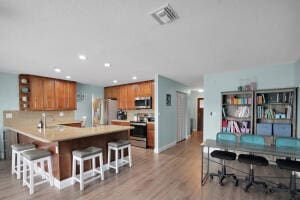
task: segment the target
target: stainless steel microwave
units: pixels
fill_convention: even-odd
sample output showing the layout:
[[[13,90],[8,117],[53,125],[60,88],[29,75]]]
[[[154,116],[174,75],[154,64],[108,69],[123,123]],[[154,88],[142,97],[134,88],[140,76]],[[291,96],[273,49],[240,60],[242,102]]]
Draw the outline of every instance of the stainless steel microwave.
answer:
[[[136,110],[137,109],[151,109],[152,107],[152,98],[150,97],[137,97],[134,102]]]

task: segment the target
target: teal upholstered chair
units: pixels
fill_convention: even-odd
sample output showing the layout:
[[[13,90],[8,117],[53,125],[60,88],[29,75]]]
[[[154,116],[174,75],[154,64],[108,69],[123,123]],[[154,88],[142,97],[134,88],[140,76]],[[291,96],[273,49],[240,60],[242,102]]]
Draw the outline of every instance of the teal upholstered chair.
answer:
[[[265,182],[259,181],[255,181],[254,178],[254,170],[253,165],[260,166],[268,166],[268,160],[265,158],[264,157],[255,155],[250,152],[250,154],[240,154],[238,157],[239,162],[247,164],[251,165],[250,166],[250,168],[249,173],[247,178],[246,176],[246,185],[244,189],[247,192],[252,185],[256,186],[258,185],[262,185],[264,188],[266,192],[267,190],[267,186]],[[250,135],[242,135],[240,138],[240,142],[241,144],[256,145],[265,145],[265,141],[263,136],[252,135],[248,134]]]
[[[282,169],[290,171],[290,187],[280,187],[280,190],[290,192],[291,199],[296,199],[297,193],[300,190],[297,190],[296,183],[296,172],[300,172],[300,161],[292,160],[289,158],[285,158],[287,159],[277,159],[276,162],[279,168]],[[286,138],[276,138],[275,143],[276,147],[281,148],[291,148],[297,150],[299,150],[300,148],[300,139],[294,138],[288,138],[284,137]]]
[[[223,180],[228,177],[232,177],[235,183],[235,186],[239,185],[238,184],[238,180],[235,174],[227,174],[226,169],[225,160],[230,161],[236,160],[236,153],[220,150],[214,150],[211,154],[212,157],[217,158],[222,160],[222,169],[217,172],[219,173],[210,173],[211,180],[214,176],[217,176],[219,179],[219,184],[222,185],[223,185]],[[235,134],[230,133],[226,133],[220,132],[221,133],[217,133],[216,140],[219,142],[230,142],[235,143],[237,142],[237,138]]]

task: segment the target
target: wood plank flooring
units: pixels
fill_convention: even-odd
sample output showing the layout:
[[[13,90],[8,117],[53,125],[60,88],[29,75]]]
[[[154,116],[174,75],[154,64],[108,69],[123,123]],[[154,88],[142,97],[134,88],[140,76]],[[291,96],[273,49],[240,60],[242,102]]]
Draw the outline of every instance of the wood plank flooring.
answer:
[[[95,181],[87,185],[84,191],[79,191],[79,184],[60,190],[45,184],[36,187],[36,192],[30,196],[27,188],[22,186],[22,182],[18,180],[10,174],[10,161],[0,161],[0,200],[14,199],[18,200],[29,199],[53,199],[57,200],[62,199],[82,199],[131,200],[150,200],[154,199],[163,200],[186,200],[184,199],[222,200],[226,199],[230,200],[247,199],[259,200],[288,199],[288,194],[284,193],[274,193],[265,195],[264,193],[256,191],[252,189],[247,193],[242,190],[241,186],[235,187],[231,183],[227,183],[222,187],[218,185],[217,179],[209,180],[202,188],[200,183],[201,155],[200,145],[201,141],[199,134],[193,134],[191,138],[178,144],[174,147],[158,155],[154,154],[152,150],[137,148],[133,148],[133,168],[122,167],[119,174],[115,175],[113,170],[105,172],[105,181]],[[283,173],[275,167],[269,167],[267,168],[255,168],[255,173],[271,175],[271,176],[288,175],[287,173]],[[246,170],[249,167],[235,162],[234,165]],[[214,163],[211,169],[215,171],[220,167]]]

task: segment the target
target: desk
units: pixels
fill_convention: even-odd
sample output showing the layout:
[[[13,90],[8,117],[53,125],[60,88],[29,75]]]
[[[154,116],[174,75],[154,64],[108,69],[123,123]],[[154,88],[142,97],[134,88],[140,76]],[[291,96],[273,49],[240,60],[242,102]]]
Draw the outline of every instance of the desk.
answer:
[[[300,159],[300,149],[292,148],[288,148],[265,145],[264,146],[241,143],[223,142],[216,141],[216,140],[209,139],[207,140],[201,144],[202,148],[202,158],[201,165],[202,163],[201,178],[201,183],[203,186],[206,182],[208,178],[209,172],[209,155],[210,157],[209,149],[211,148],[215,148],[232,151],[237,151],[249,153],[259,154],[270,155],[280,157],[288,157],[298,159]],[[207,169],[205,175],[206,176],[202,176],[204,175],[203,163],[204,159],[204,148],[207,147]]]

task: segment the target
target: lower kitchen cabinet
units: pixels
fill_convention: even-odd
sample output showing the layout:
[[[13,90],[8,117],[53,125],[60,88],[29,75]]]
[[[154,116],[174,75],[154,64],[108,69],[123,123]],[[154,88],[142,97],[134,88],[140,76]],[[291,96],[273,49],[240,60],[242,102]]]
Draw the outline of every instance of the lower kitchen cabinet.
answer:
[[[126,126],[130,126],[130,122],[128,121],[112,121],[112,125]],[[130,130],[128,130],[128,139],[130,139]]]
[[[155,142],[155,124],[153,123],[148,123],[147,126],[147,146],[150,148],[154,148]]]

